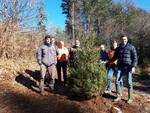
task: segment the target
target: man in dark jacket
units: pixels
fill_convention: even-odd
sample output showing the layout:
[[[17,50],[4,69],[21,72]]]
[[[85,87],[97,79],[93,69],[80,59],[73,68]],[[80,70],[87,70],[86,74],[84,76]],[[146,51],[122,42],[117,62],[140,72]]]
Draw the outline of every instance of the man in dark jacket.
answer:
[[[47,70],[48,72],[48,73],[50,76],[51,80],[49,85],[52,91],[54,89],[54,85],[55,81],[54,80],[56,76],[56,65],[57,61],[56,50],[54,46],[54,38],[53,38],[48,35],[45,38],[45,43],[39,47],[37,54],[37,59],[39,66],[40,64],[41,77],[40,84],[39,86],[41,94],[43,94],[44,90],[44,80],[46,73]]]
[[[75,46],[74,44],[72,48],[70,48],[69,53],[69,59],[70,67],[72,67],[76,68],[78,64],[77,57],[77,52],[81,50],[80,43],[81,42],[77,39],[76,41],[75,39]]]
[[[134,46],[128,42],[128,39],[126,35],[123,35],[119,38],[121,39],[121,43],[117,49],[116,50],[115,54],[114,59],[118,59],[117,65],[118,67],[118,74],[120,74],[120,76],[117,82],[116,81],[117,94],[117,98],[113,101],[117,101],[116,102],[120,100],[121,100],[121,90],[120,81],[123,75],[125,75],[126,78],[127,76],[128,92],[128,98],[127,103],[131,103],[132,101],[132,94],[133,90],[132,79],[132,73],[136,72],[135,71],[135,67],[137,66],[137,54],[136,50]]]

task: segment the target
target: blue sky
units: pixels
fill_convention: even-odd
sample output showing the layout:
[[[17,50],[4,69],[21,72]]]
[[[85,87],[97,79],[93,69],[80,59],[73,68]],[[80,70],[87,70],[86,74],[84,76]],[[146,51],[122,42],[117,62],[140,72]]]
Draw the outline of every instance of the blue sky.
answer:
[[[61,1],[63,0],[44,0],[45,2],[45,9],[47,16],[47,21],[48,19],[47,23],[47,27],[48,29],[54,27],[58,27],[63,30],[65,26],[65,15],[62,14],[62,10],[60,6],[61,6]]]
[[[149,12],[150,12],[150,0],[133,0],[135,5],[136,6],[146,10]]]
[[[47,21],[48,19],[47,24],[47,29],[54,28],[52,27],[57,27],[63,30],[64,30],[65,26],[65,15],[62,14],[62,10],[60,6],[61,6],[61,1],[63,0],[44,0],[45,4],[45,9],[47,16]],[[140,7],[138,8],[142,8],[150,12],[150,0],[133,0],[135,6]],[[118,1],[124,1],[122,0],[115,0]]]

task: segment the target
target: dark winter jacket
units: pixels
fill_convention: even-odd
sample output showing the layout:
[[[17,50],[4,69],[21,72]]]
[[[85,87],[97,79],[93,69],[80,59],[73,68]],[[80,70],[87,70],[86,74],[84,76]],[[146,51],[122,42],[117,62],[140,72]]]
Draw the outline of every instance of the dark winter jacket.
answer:
[[[79,46],[74,45],[70,50],[69,53],[69,62],[71,67],[76,67],[76,65],[78,64],[77,61],[78,63],[77,58],[77,52],[80,51],[81,51],[81,47]]]
[[[99,60],[104,61],[108,61],[109,57],[108,59],[108,55],[106,51],[100,51],[100,53]]]
[[[40,46],[37,52],[37,60],[39,65],[44,64],[42,65],[49,66],[53,64],[56,64],[57,62],[56,50],[55,47],[50,45],[45,44],[41,46]]]
[[[68,59],[72,61],[76,59],[77,55],[77,51],[81,50],[80,49],[80,47],[74,45],[70,50],[69,53],[70,56],[68,57],[71,59]]]
[[[128,43],[127,44],[127,45],[123,47],[121,44],[119,46],[116,50],[114,58],[117,59],[118,59],[118,61],[117,66],[120,67],[127,65],[131,66],[132,67],[136,67],[137,65],[137,54],[136,50],[134,46]]]

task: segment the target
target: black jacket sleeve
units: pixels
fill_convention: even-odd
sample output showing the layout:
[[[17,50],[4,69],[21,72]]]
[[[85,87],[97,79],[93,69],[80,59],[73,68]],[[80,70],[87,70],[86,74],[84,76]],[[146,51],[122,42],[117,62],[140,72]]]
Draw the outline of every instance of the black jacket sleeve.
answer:
[[[137,54],[136,50],[134,46],[132,46],[131,55],[132,64],[130,64],[134,67],[136,67],[138,62]]]

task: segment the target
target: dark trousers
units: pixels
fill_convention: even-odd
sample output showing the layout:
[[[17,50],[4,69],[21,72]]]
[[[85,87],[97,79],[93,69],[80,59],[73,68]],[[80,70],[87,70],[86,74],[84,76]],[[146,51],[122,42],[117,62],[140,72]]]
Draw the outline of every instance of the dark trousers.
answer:
[[[58,81],[61,82],[62,81],[61,78],[61,70],[63,70],[63,76],[64,82],[66,82],[67,76],[67,66],[68,62],[67,61],[59,62],[58,60],[57,65],[57,69]]]

